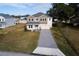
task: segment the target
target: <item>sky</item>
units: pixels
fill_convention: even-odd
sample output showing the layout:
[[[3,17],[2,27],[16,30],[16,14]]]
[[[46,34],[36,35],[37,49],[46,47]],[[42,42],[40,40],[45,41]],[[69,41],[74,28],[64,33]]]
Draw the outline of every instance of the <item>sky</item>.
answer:
[[[36,13],[41,12],[46,13],[47,9],[48,11],[50,7],[51,9],[51,4],[49,3],[0,3],[0,13],[3,13],[13,15],[26,15],[27,14],[32,15]]]

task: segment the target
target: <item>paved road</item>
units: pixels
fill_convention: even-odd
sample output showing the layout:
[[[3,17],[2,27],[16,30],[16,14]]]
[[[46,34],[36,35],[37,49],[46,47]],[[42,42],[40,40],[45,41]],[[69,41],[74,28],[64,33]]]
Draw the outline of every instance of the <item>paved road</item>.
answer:
[[[23,53],[15,52],[4,51],[0,51],[0,56],[31,56],[32,54]]]
[[[38,43],[39,48],[40,47],[44,47],[53,48],[57,48],[57,46],[55,42],[53,37],[52,36],[51,31],[47,29],[43,29],[45,30],[41,30],[40,35],[40,37]]]
[[[32,52],[36,54],[49,55],[60,56],[64,56],[64,54],[60,51],[55,42],[50,30],[48,29],[44,29],[40,31],[40,36],[38,41],[38,45],[37,48]]]
[[[27,53],[16,52],[4,51],[0,51],[0,56],[46,56],[44,55],[39,54]]]

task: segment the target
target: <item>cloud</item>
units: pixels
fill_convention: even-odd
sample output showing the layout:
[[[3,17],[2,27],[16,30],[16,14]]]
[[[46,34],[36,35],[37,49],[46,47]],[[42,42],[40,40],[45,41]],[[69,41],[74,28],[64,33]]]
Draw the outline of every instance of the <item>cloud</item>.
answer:
[[[48,5],[50,4],[44,3],[1,3],[0,6],[9,6],[17,8],[25,8],[29,7],[34,8],[45,7],[45,8],[50,6]]]
[[[18,14],[16,15],[21,14],[34,14],[38,12],[44,12],[44,13],[51,7],[50,3],[0,3],[0,12],[12,14],[16,14],[14,15]]]
[[[18,8],[26,8],[26,4],[18,3],[1,3],[0,6],[8,6]]]
[[[32,11],[41,12],[45,12],[50,8],[52,7],[51,4],[47,3],[35,3],[37,4],[35,4],[30,5],[29,3],[29,7],[31,7]]]

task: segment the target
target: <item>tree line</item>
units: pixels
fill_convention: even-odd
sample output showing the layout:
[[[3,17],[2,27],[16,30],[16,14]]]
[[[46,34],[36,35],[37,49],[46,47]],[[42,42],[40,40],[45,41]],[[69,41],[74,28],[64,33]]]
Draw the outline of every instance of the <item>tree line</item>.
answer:
[[[55,19],[58,19],[60,21],[64,20],[65,21],[69,20],[74,17],[76,18],[79,17],[79,3],[54,3],[50,4],[53,6],[47,11],[47,14]]]

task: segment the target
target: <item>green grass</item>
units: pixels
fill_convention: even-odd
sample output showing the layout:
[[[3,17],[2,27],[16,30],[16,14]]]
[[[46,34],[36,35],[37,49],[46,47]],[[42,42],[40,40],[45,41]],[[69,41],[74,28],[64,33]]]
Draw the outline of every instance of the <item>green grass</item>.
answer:
[[[1,30],[0,31],[0,50],[5,51],[12,51],[21,52],[25,52],[30,53],[36,48],[38,39],[39,37],[39,32],[36,32],[24,31],[24,24],[19,24],[14,26]],[[3,33],[6,32],[6,34]]]
[[[63,36],[61,32],[60,32],[58,27],[54,27],[50,30],[52,31],[52,35],[53,35],[57,44],[59,48],[64,54],[68,56],[72,56],[76,55],[76,54],[72,49],[70,45],[68,44],[66,40]]]

